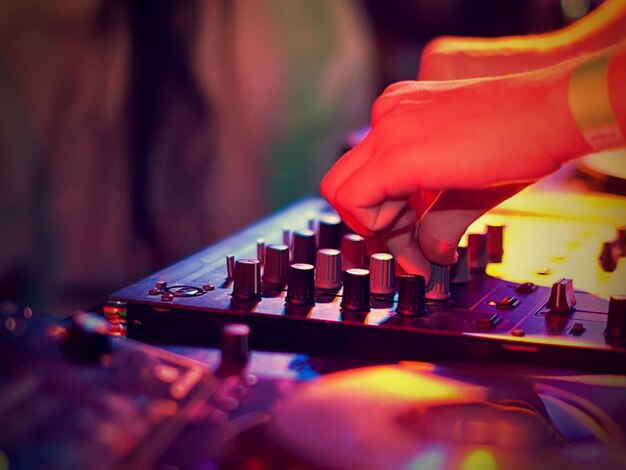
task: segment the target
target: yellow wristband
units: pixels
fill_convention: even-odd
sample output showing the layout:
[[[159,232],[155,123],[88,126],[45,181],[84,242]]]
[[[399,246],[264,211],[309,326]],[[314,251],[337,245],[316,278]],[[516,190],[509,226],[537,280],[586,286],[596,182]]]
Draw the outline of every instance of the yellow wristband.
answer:
[[[610,101],[608,87],[608,69],[610,56],[606,55],[580,65],[574,70],[570,79],[568,89],[568,101],[572,115],[578,126],[583,137],[587,142],[593,151],[597,151],[617,146],[624,145],[625,141],[623,134],[617,124]]]

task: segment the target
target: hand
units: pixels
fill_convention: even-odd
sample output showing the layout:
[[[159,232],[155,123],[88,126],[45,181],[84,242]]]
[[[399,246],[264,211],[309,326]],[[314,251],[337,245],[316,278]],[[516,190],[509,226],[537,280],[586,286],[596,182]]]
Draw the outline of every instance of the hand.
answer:
[[[353,230],[367,237],[384,236],[400,267],[409,272],[430,276],[430,263],[449,264],[455,260],[456,247],[467,227],[482,214],[532,182],[557,169],[561,162],[586,148],[569,113],[567,102],[567,73],[559,69],[496,78],[441,82],[403,82],[390,86],[375,103],[372,115],[372,129],[364,141],[341,158],[324,178],[321,185],[321,192]],[[443,191],[428,208],[424,203],[423,190]]]

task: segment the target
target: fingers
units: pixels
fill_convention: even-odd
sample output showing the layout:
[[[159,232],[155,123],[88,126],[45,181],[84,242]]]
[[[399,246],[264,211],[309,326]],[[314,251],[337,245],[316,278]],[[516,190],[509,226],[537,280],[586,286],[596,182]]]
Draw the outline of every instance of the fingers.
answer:
[[[423,216],[419,223],[418,238],[418,245],[424,256],[431,261],[438,264],[453,264],[456,260],[456,249],[461,238],[471,224],[489,210],[523,189],[528,184],[512,184],[481,190],[452,190],[444,191]]]
[[[411,225],[390,235],[386,240],[387,246],[390,252],[394,257],[398,266],[408,273],[423,275],[428,283],[430,276],[430,262],[422,253],[415,235],[415,226]]]

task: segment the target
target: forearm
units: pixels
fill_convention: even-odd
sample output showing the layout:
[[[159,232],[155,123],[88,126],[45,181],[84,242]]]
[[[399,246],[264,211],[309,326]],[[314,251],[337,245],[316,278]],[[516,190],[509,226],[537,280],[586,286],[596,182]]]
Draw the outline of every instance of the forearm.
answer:
[[[546,95],[551,100],[551,106],[555,111],[559,125],[552,141],[555,149],[552,153],[555,159],[562,163],[591,152],[625,145],[626,125],[626,92],[623,85],[626,78],[626,41],[616,46],[564,62],[539,73],[546,73],[550,80]]]
[[[542,34],[496,38],[475,38],[445,37],[439,38],[430,43],[424,53],[420,74],[420,79],[453,79],[500,75],[523,72],[550,66],[585,53],[596,52],[623,41],[626,36],[626,0],[607,0],[604,4],[587,16],[566,28]]]

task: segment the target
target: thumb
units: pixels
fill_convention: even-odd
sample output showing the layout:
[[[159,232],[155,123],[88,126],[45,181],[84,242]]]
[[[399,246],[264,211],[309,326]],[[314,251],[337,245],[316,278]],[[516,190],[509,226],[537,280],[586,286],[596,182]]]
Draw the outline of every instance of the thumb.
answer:
[[[505,185],[479,190],[444,190],[420,220],[417,237],[421,251],[431,262],[444,265],[453,264],[456,260],[456,250],[461,238],[471,224],[488,211],[524,188],[529,183],[518,183]]]

